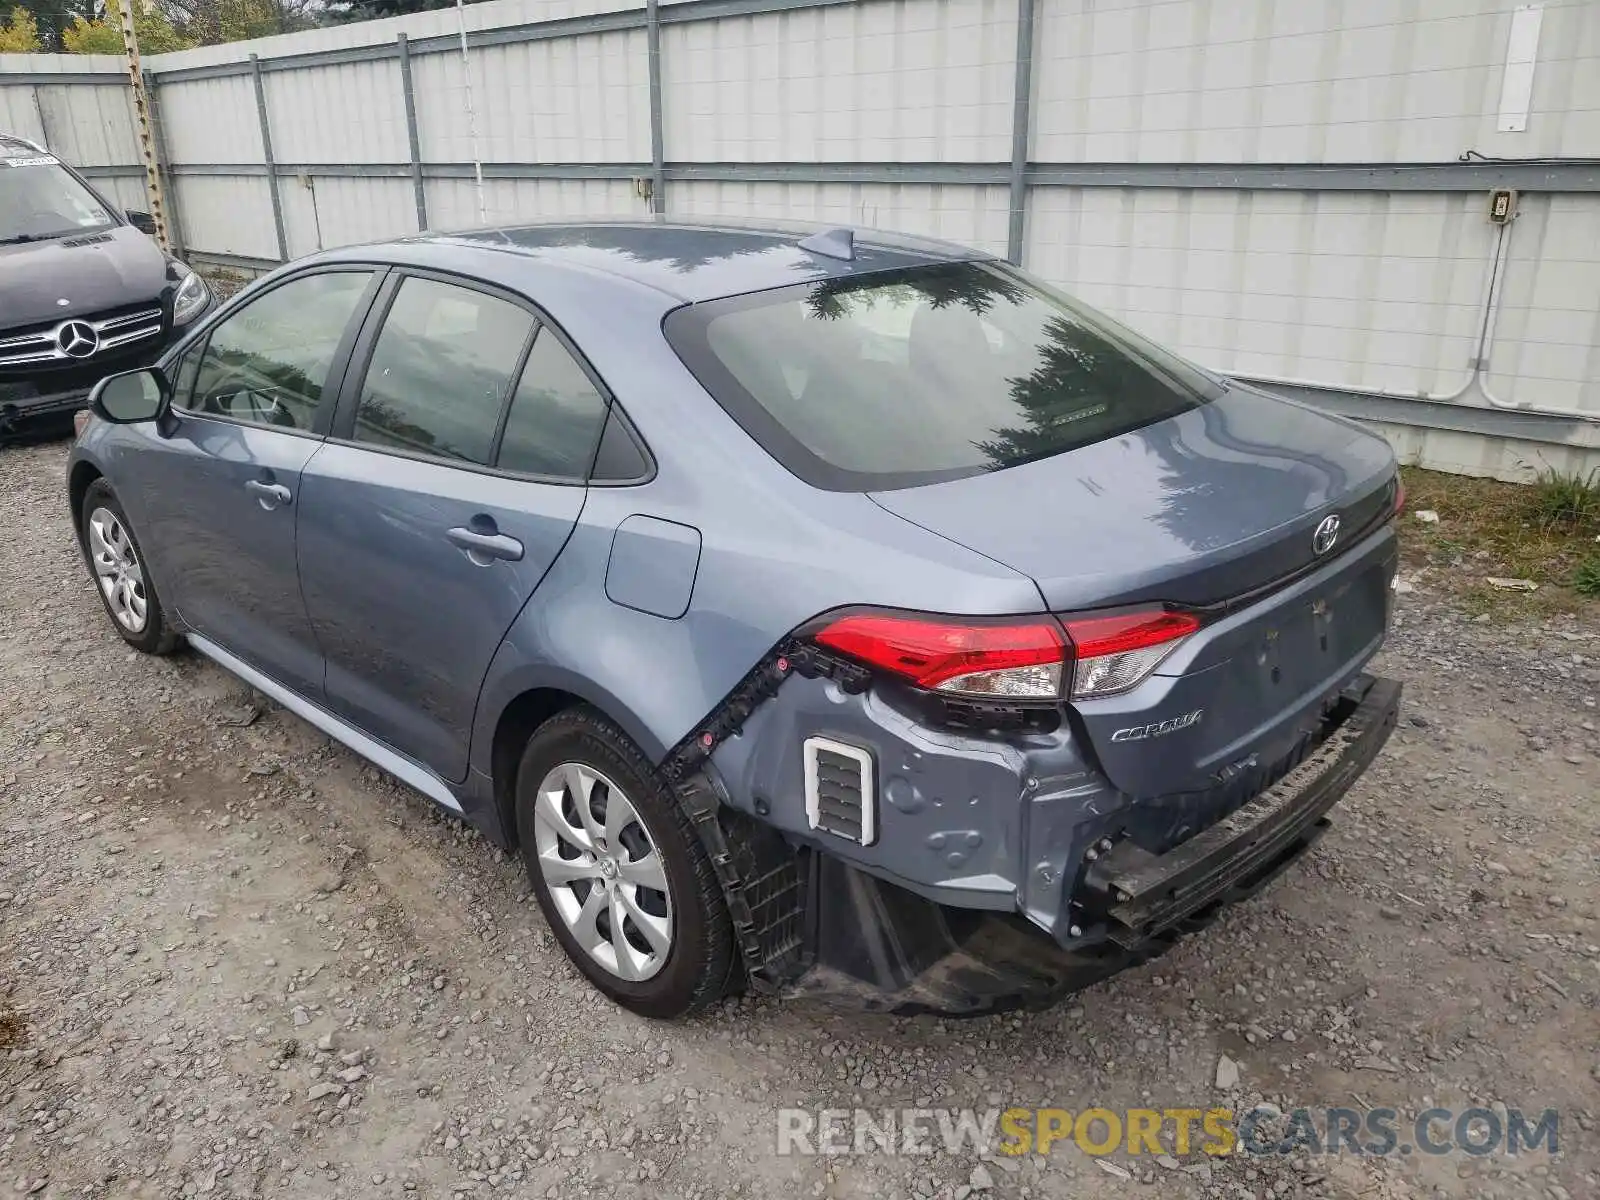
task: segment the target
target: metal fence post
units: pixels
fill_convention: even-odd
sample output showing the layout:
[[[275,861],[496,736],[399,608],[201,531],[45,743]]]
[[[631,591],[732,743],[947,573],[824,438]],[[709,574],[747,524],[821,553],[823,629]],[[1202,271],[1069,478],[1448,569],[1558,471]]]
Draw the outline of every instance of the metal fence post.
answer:
[[[402,32],[397,35],[398,51],[409,147],[410,165],[417,219],[418,233],[427,230],[427,217],[426,194],[421,161],[419,135],[408,36]]]
[[[277,171],[271,142],[270,125],[259,56],[253,53],[249,56],[257,106],[263,155],[272,206],[279,258],[283,262],[288,262],[289,258],[281,198],[278,186]]]
[[[1020,266],[1023,258],[1028,190],[1025,175],[1029,158],[1031,123],[1031,92],[1033,68],[1036,0],[1018,0],[1018,24],[1014,82],[1012,149],[1010,166],[1007,257],[1012,264]]]
[[[663,99],[661,67],[659,0],[647,0],[646,21],[652,165],[652,210],[657,213],[665,213],[665,201]]]

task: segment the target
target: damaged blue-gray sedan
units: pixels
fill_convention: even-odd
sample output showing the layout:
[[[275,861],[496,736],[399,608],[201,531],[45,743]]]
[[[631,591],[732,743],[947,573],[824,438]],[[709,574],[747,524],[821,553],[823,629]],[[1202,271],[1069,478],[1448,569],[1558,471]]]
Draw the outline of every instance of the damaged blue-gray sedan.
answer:
[[[265,278],[190,331],[156,366],[102,382],[69,462],[70,503],[86,562],[115,630],[137,650],[164,654],[186,643],[523,857],[548,924],[578,969],[618,1003],[655,1018],[689,1014],[737,988],[843,996],[877,1009],[968,1014],[1043,1003],[1152,955],[1273,877],[1309,845],[1395,725],[1401,687],[1366,672],[1388,626],[1401,488],[1389,447],[1357,426],[1209,374],[1002,262],[960,247],[877,233],[661,222],[535,226],[426,237],[317,254]]]

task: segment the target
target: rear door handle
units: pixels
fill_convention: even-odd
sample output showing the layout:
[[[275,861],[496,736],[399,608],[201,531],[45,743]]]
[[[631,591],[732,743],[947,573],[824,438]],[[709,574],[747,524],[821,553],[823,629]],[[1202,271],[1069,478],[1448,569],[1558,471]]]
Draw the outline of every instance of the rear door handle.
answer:
[[[465,550],[481,565],[488,565],[484,560],[498,559],[516,562],[523,558],[524,546],[519,540],[504,534],[479,532],[467,527],[455,527],[448,530],[447,537],[456,545]]]
[[[259,480],[248,480],[244,487],[258,497],[263,507],[268,509],[290,504],[293,495],[289,488],[281,484],[264,482]]]

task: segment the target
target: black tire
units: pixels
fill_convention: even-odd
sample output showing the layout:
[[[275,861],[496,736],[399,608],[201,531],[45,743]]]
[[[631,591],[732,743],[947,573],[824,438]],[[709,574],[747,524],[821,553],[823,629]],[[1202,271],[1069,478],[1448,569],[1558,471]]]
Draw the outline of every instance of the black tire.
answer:
[[[80,512],[80,548],[94,588],[101,601],[113,628],[129,645],[141,652],[154,655],[171,654],[181,641],[167,617],[149,571],[148,563],[130,523],[111,486],[101,477],[93,481],[86,492]],[[97,573],[92,547],[91,521],[96,513],[103,510],[113,515],[126,535],[141,576],[138,588],[145,605],[145,619],[142,628],[131,629],[119,619]]]
[[[636,1014],[657,1019],[681,1018],[706,1008],[727,994],[735,956],[731,921],[713,867],[690,819],[644,755],[618,727],[592,708],[582,707],[563,711],[538,728],[528,742],[519,765],[516,784],[517,833],[533,891],[551,929],[573,963],[597,989]],[[626,980],[599,963],[579,942],[558,909],[538,861],[534,815],[538,787],[553,769],[576,762],[612,780],[625,794],[659,855],[671,895],[671,941],[662,964],[653,976],[640,981]]]

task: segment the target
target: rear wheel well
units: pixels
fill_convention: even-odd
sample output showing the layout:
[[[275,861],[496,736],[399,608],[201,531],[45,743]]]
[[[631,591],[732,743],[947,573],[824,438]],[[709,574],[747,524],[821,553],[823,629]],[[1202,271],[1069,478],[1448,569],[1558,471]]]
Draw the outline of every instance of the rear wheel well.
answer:
[[[534,731],[557,714],[585,703],[579,696],[558,689],[542,688],[524,692],[512,700],[501,714],[494,733],[491,750],[491,771],[497,812],[509,846],[514,849],[518,843],[516,812],[516,779],[518,767],[527,743]]]
[[[88,490],[94,481],[103,476],[92,464],[81,462],[74,466],[69,481],[69,495],[71,510],[71,517],[75,531],[81,536],[82,532],[82,506]]]

